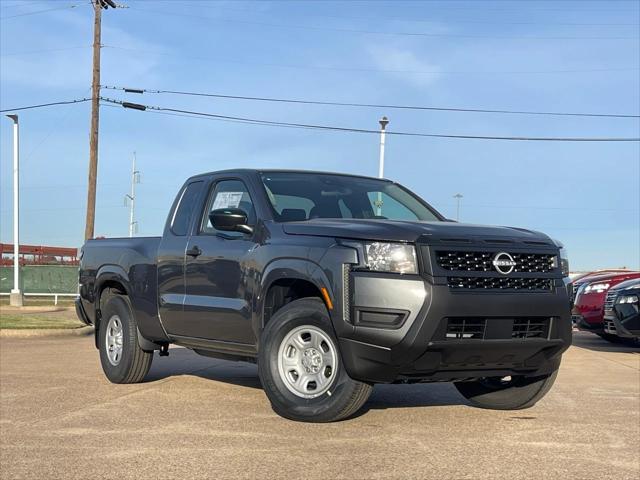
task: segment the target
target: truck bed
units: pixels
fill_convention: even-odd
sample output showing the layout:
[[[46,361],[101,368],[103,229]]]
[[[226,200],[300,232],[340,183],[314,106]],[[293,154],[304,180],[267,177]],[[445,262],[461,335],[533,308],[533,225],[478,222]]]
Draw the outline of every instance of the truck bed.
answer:
[[[99,299],[98,294],[106,287],[108,288],[110,278],[122,277],[127,279],[127,294],[132,304],[141,333],[150,340],[167,340],[159,320],[157,300],[157,253],[162,237],[153,237],[132,237],[89,240],[83,247],[81,253],[82,268],[80,272],[80,296],[87,318],[91,324],[96,324],[95,308]],[[99,283],[95,282],[99,277]]]

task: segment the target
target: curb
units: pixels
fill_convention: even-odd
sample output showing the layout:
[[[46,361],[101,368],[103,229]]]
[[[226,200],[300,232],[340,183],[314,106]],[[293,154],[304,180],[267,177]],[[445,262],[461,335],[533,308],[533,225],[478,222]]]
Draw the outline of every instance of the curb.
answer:
[[[87,336],[93,334],[94,330],[93,326],[86,326],[84,327],[69,329],[4,329],[0,330],[0,338],[20,338],[43,337]]]

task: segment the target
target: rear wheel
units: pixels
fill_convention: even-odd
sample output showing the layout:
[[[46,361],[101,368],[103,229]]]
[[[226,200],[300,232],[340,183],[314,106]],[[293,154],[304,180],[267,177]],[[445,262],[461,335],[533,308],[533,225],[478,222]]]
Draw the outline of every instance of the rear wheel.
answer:
[[[99,327],[98,342],[101,364],[106,377],[113,383],[138,383],[142,381],[150,369],[154,353],[142,350],[139,345],[137,328],[128,297],[107,293],[107,297],[102,302],[102,316]]]
[[[371,385],[351,379],[344,368],[327,311],[321,299],[304,298],[292,302],[276,312],[263,331],[261,338],[258,365],[261,382],[275,412],[288,419],[311,422],[329,422],[344,419],[356,413],[367,400],[372,389]]]
[[[489,377],[467,382],[454,383],[459,392],[475,406],[481,408],[501,410],[513,410],[529,408],[546,395],[554,383],[557,376],[557,370],[548,375],[533,377],[522,376],[504,377]]]

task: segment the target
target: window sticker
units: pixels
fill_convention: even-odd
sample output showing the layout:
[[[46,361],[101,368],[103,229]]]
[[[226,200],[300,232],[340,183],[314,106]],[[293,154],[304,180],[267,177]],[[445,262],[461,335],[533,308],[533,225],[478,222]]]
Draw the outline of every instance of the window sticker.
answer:
[[[227,208],[236,208],[238,207],[243,195],[243,192],[220,192],[216,194],[216,196],[212,208],[212,210]]]

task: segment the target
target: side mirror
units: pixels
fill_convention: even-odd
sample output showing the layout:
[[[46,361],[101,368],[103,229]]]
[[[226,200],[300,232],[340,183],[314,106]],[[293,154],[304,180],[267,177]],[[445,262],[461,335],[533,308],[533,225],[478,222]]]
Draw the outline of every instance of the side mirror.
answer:
[[[253,228],[247,224],[247,214],[242,209],[234,208],[225,208],[223,209],[217,209],[210,212],[209,217],[211,223],[215,229],[223,231],[237,231],[249,234],[253,232]]]

